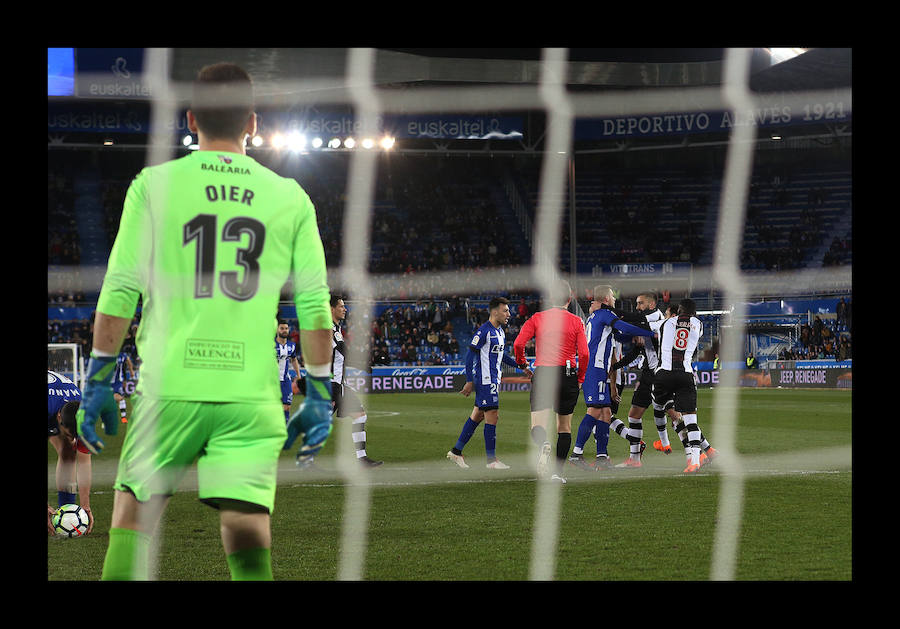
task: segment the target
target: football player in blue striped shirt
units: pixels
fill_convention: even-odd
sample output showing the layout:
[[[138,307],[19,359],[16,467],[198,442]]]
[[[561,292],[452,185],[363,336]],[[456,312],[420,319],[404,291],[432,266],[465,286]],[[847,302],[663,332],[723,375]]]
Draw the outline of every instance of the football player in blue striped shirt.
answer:
[[[610,427],[630,442],[631,455],[623,465],[629,467],[641,467],[640,456],[643,449],[642,430],[638,425],[625,431],[620,420],[612,421],[611,407],[612,403],[609,374],[612,364],[613,332],[631,336],[653,337],[652,331],[625,322],[611,309],[616,303],[612,286],[602,285],[594,288],[594,297],[590,306],[590,314],[586,323],[589,353],[589,362],[582,389],[587,411],[579,427],[570,463],[583,468],[583,448],[593,431],[599,437],[598,442],[608,437]]]
[[[94,521],[90,504],[90,495],[92,475],[91,454],[77,436],[75,416],[81,401],[81,390],[71,379],[57,372],[48,370],[48,439],[57,451],[58,459],[55,473],[57,492],[58,506],[75,503],[80,505],[88,513],[90,522],[88,532],[92,531]],[[53,536],[54,532],[50,519],[55,511],[48,503],[48,533]],[[111,421],[115,420],[104,419],[104,423]]]
[[[474,392],[475,398],[472,412],[465,422],[455,446],[445,455],[463,469],[469,467],[462,454],[463,449],[473,435],[479,424],[484,423],[484,435],[487,469],[509,469],[509,466],[498,460],[496,454],[496,427],[499,417],[499,392],[502,364],[518,367],[515,360],[505,352],[505,335],[502,326],[507,324],[510,318],[509,301],[501,297],[495,297],[489,303],[489,319],[476,332],[471,341],[466,362],[466,383],[461,391],[462,396],[468,397]],[[526,374],[531,375],[531,370],[526,368]]]
[[[291,371],[293,369],[294,374],[300,375],[300,368],[297,356],[297,348],[296,343],[289,339],[290,329],[288,322],[283,319],[278,319],[277,334],[275,338],[275,351],[278,364],[279,376],[285,421],[289,421],[293,394]]]

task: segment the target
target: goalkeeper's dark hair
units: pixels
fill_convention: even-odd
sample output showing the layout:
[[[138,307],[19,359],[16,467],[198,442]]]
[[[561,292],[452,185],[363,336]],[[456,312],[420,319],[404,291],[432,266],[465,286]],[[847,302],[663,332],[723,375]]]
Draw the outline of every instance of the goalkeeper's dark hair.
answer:
[[[232,140],[239,137],[254,110],[253,84],[250,75],[242,68],[236,64],[224,62],[205,66],[199,72],[193,84],[193,89],[191,109],[200,130],[210,138]]]
[[[685,298],[679,303],[678,310],[678,314],[692,315],[696,315],[696,304],[694,300],[689,298]]]
[[[76,413],[80,406],[80,401],[72,400],[63,405],[59,412],[59,424],[65,428],[71,435],[77,435]]]
[[[490,300],[489,305],[489,310],[493,310],[493,309],[505,304],[509,304],[510,303],[508,299],[503,297],[495,297]]]

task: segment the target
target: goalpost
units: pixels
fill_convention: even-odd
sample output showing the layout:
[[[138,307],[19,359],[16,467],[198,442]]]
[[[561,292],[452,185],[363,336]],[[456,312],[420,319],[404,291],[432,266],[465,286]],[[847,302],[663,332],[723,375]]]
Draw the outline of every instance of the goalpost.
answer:
[[[54,371],[69,378],[82,389],[84,385],[85,367],[80,345],[75,343],[48,343],[48,370]]]

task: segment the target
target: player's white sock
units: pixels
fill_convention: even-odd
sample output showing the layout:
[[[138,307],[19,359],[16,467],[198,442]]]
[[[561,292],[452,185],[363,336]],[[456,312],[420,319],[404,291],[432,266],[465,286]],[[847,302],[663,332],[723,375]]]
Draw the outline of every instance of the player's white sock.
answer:
[[[666,421],[666,416],[664,411],[654,409],[654,419],[660,439],[661,444],[664,448],[670,445],[667,432]]]
[[[691,465],[699,465],[701,433],[697,421],[697,414],[684,414],[683,418],[690,448]]]
[[[642,419],[639,417],[629,417],[628,440],[630,444],[630,458],[634,460],[640,460],[641,441],[643,433],[642,426]]]
[[[611,431],[615,431],[620,437],[627,439],[628,437],[628,432],[626,429],[624,422],[618,419],[613,419],[609,425]]]
[[[356,455],[358,459],[367,456],[366,449],[366,437],[365,426],[367,419],[367,415],[363,415],[354,419],[352,423],[352,436],[356,449]]]

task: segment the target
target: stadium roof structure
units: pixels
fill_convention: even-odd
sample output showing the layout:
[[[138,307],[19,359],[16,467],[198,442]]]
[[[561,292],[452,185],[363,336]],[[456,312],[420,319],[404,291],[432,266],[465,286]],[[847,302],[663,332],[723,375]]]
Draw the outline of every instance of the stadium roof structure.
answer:
[[[534,88],[540,83],[543,48],[377,48],[372,72],[375,86],[385,95],[395,90],[407,98],[415,89],[463,87],[493,88],[507,86],[526,91],[526,100],[519,112],[527,116],[528,141],[515,148],[510,142],[472,141],[416,141],[403,143],[413,150],[516,150],[542,151],[546,110]],[[723,48],[580,48],[566,48],[567,69],[566,88],[571,94],[685,88],[713,88],[722,85],[727,50]],[[347,78],[349,48],[248,48],[227,50],[227,58],[244,66],[254,77],[259,105],[283,111],[302,111],[323,102],[350,110],[352,98]],[[777,105],[785,94],[805,92],[849,91],[852,85],[851,48],[768,49],[752,48],[749,90]],[[715,145],[727,141],[727,133],[707,134],[702,137],[660,138],[617,139],[582,142],[574,150],[618,151],[637,146],[644,148],[702,143]],[[172,49],[172,79],[189,81],[202,65],[221,60],[222,49]],[[852,136],[852,123],[846,119],[836,123],[824,119],[821,124],[801,125],[791,132],[793,137],[816,142]],[[785,57],[775,54],[775,50],[792,50],[803,53]],[[483,113],[492,115],[489,105]]]
[[[544,48],[375,48],[371,78],[380,95],[392,99],[383,111],[395,114],[418,113],[468,113],[490,117],[507,111],[523,118],[521,139],[497,138],[407,138],[398,150],[420,152],[540,152],[544,148],[547,110],[537,88],[541,80]],[[328,109],[347,115],[354,109],[353,87],[347,77],[352,48],[242,48],[173,48],[168,51],[170,78],[179,86],[188,86],[201,66],[225,60],[240,64],[253,75],[258,110],[271,121],[283,116],[303,118],[309,113]],[[690,94],[693,88],[715,88],[722,85],[727,48],[566,48],[566,89],[573,95],[595,96],[613,91],[651,93],[658,89],[674,94],[683,89],[691,108],[667,111],[699,111]],[[852,50],[848,48],[809,48],[792,59],[773,55],[774,49],[752,48],[749,89],[777,107],[789,93],[849,94],[852,86]],[[616,152],[633,148],[676,148],[682,146],[721,145],[728,141],[728,132],[670,135],[666,137],[606,137],[577,140],[574,152]],[[852,136],[852,119],[845,117],[839,121],[825,120],[794,126],[790,133],[796,142],[831,143]],[[419,93],[456,87],[493,89],[492,98],[474,102],[467,91],[455,101],[470,109],[454,109],[454,102],[438,102],[445,110],[408,109]],[[49,147],[90,146],[91,132],[58,133],[50,138]],[[115,140],[118,148],[142,147],[148,140],[146,133],[123,133]],[[150,106],[148,98],[125,98],[133,111],[142,112]],[[522,97],[511,108],[506,86]],[[473,103],[485,102],[484,108],[472,111]],[[670,100],[667,106],[679,107]]]
[[[568,86],[602,89],[649,87],[679,87],[720,84],[726,50],[722,48],[573,48],[566,50],[570,67]],[[376,59],[375,80],[379,86],[448,83],[493,84],[525,84],[538,82],[542,48],[379,48]],[[786,61],[776,62],[766,48],[754,48],[753,52],[751,89],[755,91],[787,91],[842,88],[851,87],[851,48],[812,48]],[[227,50],[227,58],[244,66],[258,82],[270,86],[291,79],[336,79],[346,75],[348,48],[239,48]],[[176,48],[173,52],[173,79],[191,80],[200,66],[222,59],[222,49]]]

